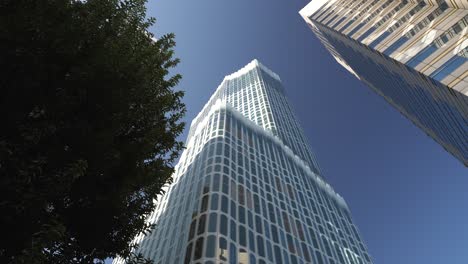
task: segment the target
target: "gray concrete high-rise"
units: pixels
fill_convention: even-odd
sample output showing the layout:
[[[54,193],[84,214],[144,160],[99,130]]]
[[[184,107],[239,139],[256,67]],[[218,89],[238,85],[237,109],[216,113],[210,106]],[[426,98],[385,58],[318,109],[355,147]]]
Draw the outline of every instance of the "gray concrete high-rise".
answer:
[[[226,76],[206,105],[192,122],[185,149],[175,170],[173,183],[168,186],[166,194],[159,199],[156,210],[149,216],[148,221],[156,225],[152,233],[139,235],[133,242],[139,245],[136,252],[159,263],[241,263],[245,264],[278,263],[359,264],[373,263],[357,228],[353,223],[349,209],[346,203],[323,178],[316,159],[287,99],[279,76],[254,59],[243,68],[233,74]],[[125,261],[117,258],[113,263],[120,264]]]
[[[331,54],[340,64],[384,98],[398,110],[464,164],[468,167],[468,0],[313,0],[300,11],[302,17]]]

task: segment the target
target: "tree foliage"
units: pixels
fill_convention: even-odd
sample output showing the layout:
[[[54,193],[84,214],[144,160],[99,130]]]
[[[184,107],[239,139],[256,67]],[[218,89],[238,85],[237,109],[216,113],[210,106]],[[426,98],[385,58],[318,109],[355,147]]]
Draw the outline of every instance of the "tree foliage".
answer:
[[[182,76],[168,72],[180,61],[173,57],[175,43],[173,34],[164,35],[156,41],[148,31],[155,19],[146,19],[145,0],[1,0],[0,5],[0,85],[1,89],[0,104],[1,123],[0,138],[0,263],[91,263],[119,254],[125,257],[131,255],[130,241],[140,232],[149,229],[144,217],[154,209],[153,199],[160,193],[163,185],[170,181],[174,162],[182,148],[182,143],[176,139],[183,129],[181,118],[186,110],[181,100],[183,92],[174,90]]]

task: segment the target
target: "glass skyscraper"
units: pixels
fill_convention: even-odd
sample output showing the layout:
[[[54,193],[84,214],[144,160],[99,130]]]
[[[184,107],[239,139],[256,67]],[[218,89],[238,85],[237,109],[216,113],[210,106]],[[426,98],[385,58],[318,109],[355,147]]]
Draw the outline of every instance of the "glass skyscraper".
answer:
[[[337,61],[349,71],[383,97],[398,110],[468,167],[468,0],[313,0],[299,12],[315,34]]]
[[[260,263],[292,263],[355,264],[372,263],[365,246],[352,220],[347,204],[322,177],[316,160],[285,96],[279,76],[255,60],[243,68],[225,78],[199,114],[192,122],[185,149],[175,170],[174,179],[148,220],[156,225],[151,233],[139,235],[134,242],[139,245],[136,253],[140,253],[158,263]],[[114,264],[124,263],[123,259],[115,259]]]

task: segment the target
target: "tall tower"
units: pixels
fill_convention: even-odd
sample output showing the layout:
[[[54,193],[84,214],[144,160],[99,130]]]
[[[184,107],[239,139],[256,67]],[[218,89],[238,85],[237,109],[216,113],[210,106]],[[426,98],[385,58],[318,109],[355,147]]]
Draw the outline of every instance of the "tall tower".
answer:
[[[468,167],[468,1],[462,0],[313,0],[299,12],[315,34],[337,61],[349,71],[383,97],[409,119]]]
[[[149,218],[150,222],[156,224],[151,233],[138,236],[134,241],[139,244],[138,252],[158,263],[318,263],[337,264],[372,263],[365,246],[352,220],[346,203],[322,178],[317,162],[287,100],[279,76],[255,60],[243,68],[225,78],[191,125],[186,148],[175,170],[173,182],[159,202],[157,208]],[[123,259],[116,259],[114,263],[124,263]]]

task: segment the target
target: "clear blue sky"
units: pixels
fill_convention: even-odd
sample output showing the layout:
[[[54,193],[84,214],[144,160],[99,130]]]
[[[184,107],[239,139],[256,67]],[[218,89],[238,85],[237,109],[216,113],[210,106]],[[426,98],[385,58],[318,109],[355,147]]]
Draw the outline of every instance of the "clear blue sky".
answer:
[[[158,35],[169,32],[175,32],[177,44],[176,53],[182,62],[176,70],[184,76],[179,89],[186,90],[185,102],[188,109],[186,119],[188,124],[201,109],[224,77],[256,58],[281,76],[289,98],[306,133],[324,171],[324,176],[347,201],[372,256],[376,264],[468,264],[468,170],[459,162],[387,103],[336,63],[315,37],[298,14],[298,10],[306,5],[308,1],[288,0],[160,0],[148,2],[148,15],[156,17],[158,21],[152,31]]]

